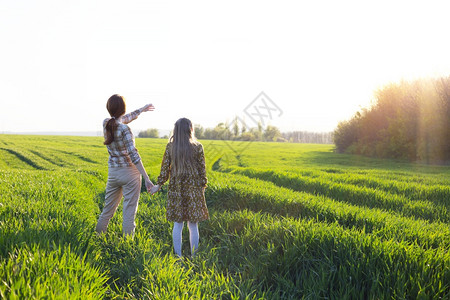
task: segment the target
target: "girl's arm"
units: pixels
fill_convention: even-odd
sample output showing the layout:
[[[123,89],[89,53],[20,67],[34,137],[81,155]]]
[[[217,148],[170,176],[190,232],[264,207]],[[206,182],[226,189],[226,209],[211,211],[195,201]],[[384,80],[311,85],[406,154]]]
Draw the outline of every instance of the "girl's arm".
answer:
[[[123,124],[127,124],[134,120],[143,112],[149,111],[153,111],[154,110],[154,106],[152,104],[148,104],[143,107],[121,117],[120,120]]]
[[[169,178],[170,174],[170,167],[171,161],[170,148],[169,144],[167,144],[163,158],[161,165],[161,169],[160,174],[158,178],[157,183],[158,186],[162,186]]]
[[[198,160],[198,170],[200,177],[200,182],[203,187],[206,187],[208,180],[207,182],[206,171],[206,167],[204,151],[203,147],[200,143],[199,147]]]
[[[152,195],[160,190],[161,186],[169,179],[170,175],[170,163],[171,161],[169,144],[167,144],[163,158],[161,165],[161,169],[160,174],[157,180],[157,184],[152,187],[154,188],[151,188],[150,192]]]

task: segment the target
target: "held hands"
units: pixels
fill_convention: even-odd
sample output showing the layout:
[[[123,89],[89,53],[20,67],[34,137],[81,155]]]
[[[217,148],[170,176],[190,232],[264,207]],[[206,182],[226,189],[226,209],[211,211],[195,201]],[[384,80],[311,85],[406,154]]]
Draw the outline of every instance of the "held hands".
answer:
[[[159,191],[161,187],[158,185],[154,185],[149,191],[149,193],[153,194],[152,195]]]
[[[148,194],[149,192],[152,195],[159,191],[161,187],[160,185],[154,185],[150,180],[150,179],[146,180],[145,179],[145,183]]]
[[[152,182],[151,183],[150,179],[146,180],[145,181],[145,185],[148,193],[149,191],[150,193],[150,191],[154,186]]]
[[[154,104],[147,104],[141,108],[140,109],[141,112],[153,111],[156,108],[152,105]]]

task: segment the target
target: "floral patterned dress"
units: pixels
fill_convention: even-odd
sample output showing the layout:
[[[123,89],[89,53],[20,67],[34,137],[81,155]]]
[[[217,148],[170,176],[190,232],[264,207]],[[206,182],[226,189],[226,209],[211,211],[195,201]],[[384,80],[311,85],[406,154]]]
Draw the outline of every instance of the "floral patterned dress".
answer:
[[[183,221],[197,222],[205,220],[209,218],[209,213],[206,204],[204,192],[207,184],[205,161],[203,146],[199,143],[192,144],[194,157],[193,164],[184,174],[173,176],[170,175],[171,165],[171,152],[172,144],[170,141],[166,147],[161,167],[161,171],[156,184],[161,186],[170,178],[168,189],[166,216],[168,221],[177,222],[185,222]]]

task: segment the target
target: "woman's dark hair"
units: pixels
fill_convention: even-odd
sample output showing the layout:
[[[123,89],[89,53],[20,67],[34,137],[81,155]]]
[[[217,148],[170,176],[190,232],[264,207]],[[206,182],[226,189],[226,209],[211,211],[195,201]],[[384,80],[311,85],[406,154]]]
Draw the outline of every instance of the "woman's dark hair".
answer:
[[[124,97],[118,94],[114,94],[109,98],[107,102],[106,107],[111,117],[108,121],[105,127],[106,131],[104,144],[107,145],[111,144],[114,140],[114,134],[116,130],[117,126],[116,120],[120,118],[124,114],[126,110],[126,106]]]

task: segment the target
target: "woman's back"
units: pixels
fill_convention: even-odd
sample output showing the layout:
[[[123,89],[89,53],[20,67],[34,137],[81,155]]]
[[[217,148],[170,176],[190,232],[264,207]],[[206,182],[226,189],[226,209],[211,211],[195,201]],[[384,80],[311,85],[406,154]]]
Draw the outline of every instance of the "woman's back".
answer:
[[[116,129],[114,133],[114,140],[110,144],[106,145],[108,150],[109,156],[108,166],[112,167],[122,167],[131,166],[139,160],[140,158],[134,142],[134,137],[129,126],[118,121],[116,121],[117,125]],[[106,119],[104,122],[104,132],[106,131],[105,126],[106,122],[110,119]]]

